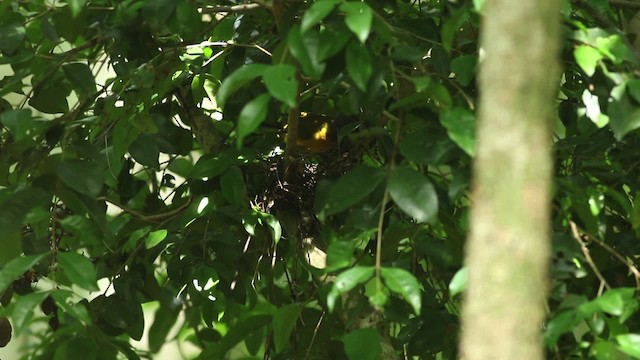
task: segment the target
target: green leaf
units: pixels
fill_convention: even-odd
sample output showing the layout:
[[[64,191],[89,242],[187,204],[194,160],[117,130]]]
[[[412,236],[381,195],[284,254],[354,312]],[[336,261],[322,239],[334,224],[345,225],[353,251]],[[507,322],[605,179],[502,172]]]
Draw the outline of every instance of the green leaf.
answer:
[[[168,333],[175,324],[181,309],[178,302],[171,302],[167,304],[162,303],[155,313],[154,320],[149,330],[148,336],[149,348],[152,353],[156,353],[166,344]]]
[[[44,87],[42,88],[38,88],[34,91],[34,95],[29,101],[29,105],[42,112],[47,114],[66,113],[69,109],[67,99],[68,92],[55,87]]]
[[[178,1],[172,0],[154,0],[149,2],[142,10],[142,14],[146,23],[150,25],[153,28],[159,29],[165,27],[167,21],[172,14]]]
[[[16,279],[35,266],[38,262],[44,258],[48,254],[39,254],[16,258],[12,260],[0,269],[0,293],[7,289],[13,282]]]
[[[268,225],[273,240],[276,245],[278,244],[282,236],[282,228],[280,223],[276,217],[270,214],[266,213],[260,213],[260,218]]]
[[[271,97],[268,93],[263,93],[246,104],[241,111],[239,115],[237,128],[238,144],[241,148],[244,138],[248,135],[252,133],[259,128],[260,125],[266,118],[268,107]]]
[[[35,292],[19,297],[16,302],[11,315],[13,320],[14,334],[20,335],[29,325],[35,314],[34,309],[38,307],[47,296],[49,296],[49,292]]]
[[[333,241],[329,246],[327,254],[327,265],[325,269],[326,272],[331,272],[345,268],[351,265],[352,257],[353,257],[354,245],[351,241]]]
[[[152,168],[157,171],[160,171],[159,156],[160,154],[156,136],[154,135],[144,133],[139,135],[137,139],[132,143],[130,145],[128,150],[130,154],[139,164]]]
[[[67,2],[71,11],[72,17],[76,17],[80,14],[84,7],[86,3],[86,0],[67,0]]]
[[[556,315],[548,321],[544,334],[545,342],[549,348],[553,348],[557,343],[558,339],[563,335],[573,330],[577,324],[579,324],[583,319],[578,313],[572,309],[572,310],[562,312]]]
[[[263,74],[263,79],[268,90],[271,96],[281,101],[291,108],[295,108],[297,104],[298,84],[296,78],[296,69],[292,65],[286,64],[280,64],[269,67]]]
[[[304,73],[308,75],[313,79],[320,79],[325,69],[325,64],[320,61],[320,40],[318,32],[314,31],[307,31],[303,37],[300,30],[299,26],[295,26],[289,31],[288,40],[289,49],[293,57],[297,59],[301,66]]]
[[[83,335],[78,335],[68,342],[67,349],[67,360],[91,360],[96,359],[97,355],[97,345],[94,339],[91,337]]]
[[[364,267],[358,266],[340,273],[337,277],[327,297],[327,305],[330,312],[332,312],[335,306],[335,302],[340,295],[349,291],[358,285],[366,282],[373,276],[375,269],[374,267]]]
[[[616,336],[616,340],[619,345],[618,349],[627,354],[636,358],[640,358],[640,334],[635,334],[631,333],[629,334],[623,334]]]
[[[609,124],[614,134],[615,138],[619,141],[630,132],[639,128],[640,128],[640,107],[633,103],[630,97],[627,93],[625,84],[621,84],[614,87],[611,91],[611,99],[608,106]]]
[[[0,203],[0,229],[2,229],[2,233],[8,234],[14,231],[20,231],[26,216],[33,211],[41,211],[50,207],[51,195],[39,188],[33,187],[29,187],[11,194],[4,198]]]
[[[22,243],[22,235],[20,231],[3,231],[1,243],[2,245],[2,251],[0,251],[0,267],[14,259],[18,258],[23,252]]]
[[[9,129],[15,141],[19,141],[26,138],[30,136],[33,129],[32,124],[32,115],[30,109],[20,109],[16,110],[10,110],[3,112],[0,116],[0,122]]]
[[[373,13],[370,7],[364,2],[356,1],[358,2],[345,2],[340,5],[340,10],[345,12],[345,23],[349,29],[353,32],[361,43],[364,43],[367,39],[371,29],[373,17]]]
[[[434,188],[430,181],[422,174],[411,168],[402,167],[394,170],[389,179],[388,186],[389,195],[402,210],[419,222],[425,222],[434,218],[438,210],[438,199]]]
[[[616,288],[607,291],[603,294],[591,302],[591,304],[595,305],[602,311],[612,315],[619,316],[622,314],[626,306],[633,298],[635,291],[633,288]]]
[[[351,77],[354,81],[356,85],[361,91],[366,92],[367,90],[367,85],[373,71],[372,60],[371,56],[368,50],[362,45],[354,42],[347,47],[346,56],[347,69]]]
[[[65,275],[72,283],[90,291],[98,291],[96,269],[89,259],[79,254],[70,252],[61,252],[57,254],[57,261]]]
[[[247,197],[244,178],[240,168],[233,166],[221,176],[220,181],[221,190],[226,200],[235,205],[242,205],[247,203]]]
[[[327,16],[332,12],[335,7],[339,2],[338,0],[323,0],[319,1],[315,1],[304,14],[301,24],[301,33],[305,32],[323,20]]]
[[[167,231],[166,229],[162,229],[149,233],[145,239],[145,247],[148,249],[155,247],[157,245],[165,239],[167,235]]]
[[[380,336],[377,330],[372,328],[364,328],[355,330],[343,336],[341,340],[343,342],[346,354],[350,360],[380,360],[382,355],[381,341]]]
[[[1,26],[0,27],[0,50],[7,55],[13,55],[16,50],[20,47],[25,37],[26,33],[26,28],[19,23],[11,23]]]
[[[456,58],[452,60],[451,65],[451,70],[455,75],[455,79],[463,86],[469,85],[475,76],[476,67],[477,61],[477,57],[474,55],[463,55]]]
[[[71,160],[69,161],[61,162],[56,168],[56,173],[58,177],[64,184],[81,193],[95,198],[101,191],[104,184],[104,178],[101,166],[95,163],[81,160]]]
[[[442,26],[441,29],[442,44],[447,51],[451,51],[453,43],[455,36],[462,27],[467,21],[469,17],[469,11],[467,7],[462,7],[457,10],[453,12],[450,16],[446,17]]]
[[[578,45],[574,50],[574,57],[577,63],[587,76],[593,76],[597,67],[598,63],[604,56],[596,49],[590,46],[586,45]]]
[[[450,296],[453,297],[461,293],[466,289],[468,282],[468,267],[463,267],[456,272],[451,281],[449,287]]]
[[[248,64],[241,67],[225,78],[217,92],[216,100],[218,105],[222,108],[229,97],[242,87],[254,79],[263,75],[263,74],[270,66],[262,64]]]
[[[195,163],[194,167],[189,176],[191,178],[197,179],[208,178],[214,178],[223,173],[230,167],[232,163],[230,158],[225,156],[211,158],[209,157],[202,157]]]
[[[273,339],[275,347],[277,353],[281,353],[289,348],[289,338],[298,320],[303,307],[303,304],[291,304],[280,307],[273,317],[272,323],[273,329]]]
[[[627,90],[629,94],[636,102],[640,103],[640,79],[630,79],[626,84]]]
[[[476,122],[475,115],[466,109],[456,107],[443,113],[440,120],[443,126],[447,129],[449,137],[454,142],[469,155],[473,156],[475,149],[475,134]]]
[[[79,98],[90,96],[97,91],[96,90],[95,78],[88,65],[83,63],[63,64],[63,70],[66,76],[75,87]]]
[[[382,169],[363,166],[358,166],[345,175],[338,179],[336,183],[330,188],[327,198],[324,199],[324,203],[316,202],[316,210],[326,216],[336,214],[345,210],[356,204],[372,193],[384,178],[385,173]]]
[[[421,311],[421,286],[420,284],[413,274],[401,268],[387,268],[383,267],[381,270],[381,276],[389,289],[393,292],[401,295],[412,307],[415,313],[419,316]]]

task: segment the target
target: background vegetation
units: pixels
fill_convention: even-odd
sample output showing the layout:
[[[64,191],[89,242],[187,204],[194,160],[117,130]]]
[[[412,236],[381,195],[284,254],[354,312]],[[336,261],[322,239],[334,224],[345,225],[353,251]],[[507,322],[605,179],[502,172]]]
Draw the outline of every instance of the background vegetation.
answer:
[[[461,294],[466,282],[462,246],[468,229],[470,166],[475,150],[476,70],[483,55],[477,39],[484,1],[391,0],[243,3],[190,0],[62,1],[21,0],[0,2],[0,61],[9,73],[0,80],[0,265],[1,314],[11,322],[14,336],[28,336],[25,359],[149,359],[174,337],[195,349],[183,356],[202,359],[454,359],[457,355]],[[638,2],[627,0],[583,0],[562,2],[562,72],[553,125],[554,182],[552,210],[553,266],[543,344],[550,358],[640,359],[638,242],[640,173],[640,84],[636,46]],[[147,304],[158,304],[153,318],[142,315]],[[6,320],[1,322],[0,343],[8,341]],[[131,346],[144,336],[149,348]]]

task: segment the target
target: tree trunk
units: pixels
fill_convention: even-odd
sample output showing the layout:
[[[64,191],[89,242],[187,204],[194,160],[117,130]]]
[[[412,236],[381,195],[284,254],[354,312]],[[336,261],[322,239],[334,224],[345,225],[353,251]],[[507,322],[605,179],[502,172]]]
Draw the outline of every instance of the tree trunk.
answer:
[[[486,0],[480,45],[486,54],[480,66],[479,86],[480,92],[479,120],[474,173],[470,232],[466,252],[466,262],[469,272],[469,283],[465,298],[462,323],[461,357],[466,360],[514,360],[544,359],[540,330],[544,322],[550,242],[549,229],[552,164],[550,153],[551,141],[551,123],[559,81],[560,0],[541,0],[516,2],[508,0]]]

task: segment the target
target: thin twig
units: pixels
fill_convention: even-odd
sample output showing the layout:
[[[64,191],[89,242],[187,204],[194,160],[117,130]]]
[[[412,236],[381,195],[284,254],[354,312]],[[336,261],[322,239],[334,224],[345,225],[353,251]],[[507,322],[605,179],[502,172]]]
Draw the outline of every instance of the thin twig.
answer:
[[[580,245],[584,256],[587,262],[594,272],[594,273],[600,281],[602,285],[606,286],[606,289],[610,289],[610,286],[597,267],[591,256],[588,248],[585,243],[581,237],[576,224],[572,221],[570,221],[570,225],[573,237]]]
[[[323,311],[314,330],[310,343],[305,356],[304,360],[307,360],[309,357],[311,350],[312,347],[317,334],[320,326],[322,322],[325,315],[325,312]]]

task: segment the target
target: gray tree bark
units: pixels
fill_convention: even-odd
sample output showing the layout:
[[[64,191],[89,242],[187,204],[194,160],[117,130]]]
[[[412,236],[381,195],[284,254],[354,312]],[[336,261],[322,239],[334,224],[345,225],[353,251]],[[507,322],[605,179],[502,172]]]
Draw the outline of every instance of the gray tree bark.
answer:
[[[466,251],[466,262],[469,272],[469,283],[464,302],[460,354],[464,360],[523,360],[544,359],[541,337],[548,283],[550,196],[552,165],[550,153],[551,141],[551,123],[559,82],[560,0],[513,1],[509,0],[487,0],[481,31],[481,46],[486,55],[481,63],[479,79],[480,97],[477,148],[474,167],[470,231]]]

